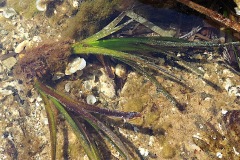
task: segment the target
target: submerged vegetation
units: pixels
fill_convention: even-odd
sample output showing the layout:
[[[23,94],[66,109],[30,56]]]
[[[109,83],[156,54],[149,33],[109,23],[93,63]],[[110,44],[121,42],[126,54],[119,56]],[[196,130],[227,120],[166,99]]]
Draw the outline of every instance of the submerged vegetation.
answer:
[[[204,72],[195,66],[186,57],[176,56],[179,52],[187,50],[188,48],[209,49],[233,46],[234,47],[239,45],[239,42],[220,43],[202,42],[191,42],[180,39],[165,37],[131,37],[109,38],[110,35],[122,29],[134,20],[143,23],[140,16],[135,14],[132,10],[123,12],[103,29],[91,36],[76,43],[70,40],[61,41],[48,44],[44,44],[29,51],[31,55],[23,57],[15,68],[15,75],[28,84],[32,84],[40,94],[44,102],[49,123],[52,151],[52,159],[56,159],[56,146],[57,142],[56,131],[56,115],[54,115],[55,108],[61,113],[72,128],[89,158],[93,160],[104,159],[98,149],[98,145],[88,132],[84,124],[90,124],[102,138],[110,141],[125,159],[131,159],[133,158],[128,149],[118,136],[102,122],[95,117],[94,113],[110,116],[114,116],[127,119],[135,118],[141,116],[141,113],[135,112],[127,112],[115,111],[96,107],[96,106],[77,101],[53,89],[51,80],[54,73],[65,69],[68,58],[72,55],[80,55],[93,54],[99,56],[110,56],[128,65],[141,74],[148,78],[151,82],[155,84],[157,93],[161,93],[181,112],[185,112],[186,105],[177,101],[175,97],[170,94],[157,79],[154,73],[156,72],[165,78],[184,86],[187,88],[191,88],[183,78],[165,69],[159,65],[160,61],[157,57],[161,57],[167,61],[171,61],[175,65],[184,70],[191,72],[201,78],[215,89],[219,89],[219,87],[210,81],[204,78]],[[144,19],[144,24],[154,31],[161,33],[162,29],[156,26],[150,28],[153,24]],[[126,16],[130,17],[130,20],[123,21]],[[111,76],[111,70],[105,71]],[[103,60],[103,65],[106,65]],[[186,56],[191,57],[191,55]]]

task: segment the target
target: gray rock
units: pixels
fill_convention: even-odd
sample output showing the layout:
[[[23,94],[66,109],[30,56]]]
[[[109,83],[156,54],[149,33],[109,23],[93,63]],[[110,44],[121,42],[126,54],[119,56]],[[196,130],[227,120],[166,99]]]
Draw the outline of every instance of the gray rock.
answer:
[[[0,0],[0,7],[4,7],[6,4],[6,0]]]
[[[10,57],[8,58],[4,60],[3,60],[2,64],[8,69],[10,70],[16,63],[17,62],[16,58],[12,57]]]

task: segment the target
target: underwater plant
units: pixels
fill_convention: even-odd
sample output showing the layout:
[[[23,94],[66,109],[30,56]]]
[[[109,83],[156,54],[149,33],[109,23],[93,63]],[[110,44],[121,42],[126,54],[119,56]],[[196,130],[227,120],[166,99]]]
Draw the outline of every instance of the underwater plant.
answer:
[[[74,133],[76,134],[89,158],[90,159],[102,159],[96,145],[83,125],[79,122],[77,117],[81,118],[91,125],[101,136],[105,137],[114,144],[118,151],[127,159],[131,159],[131,156],[122,141],[104,124],[94,116],[91,113],[93,112],[110,116],[115,116],[125,118],[132,118],[141,116],[141,114],[137,112],[128,112],[114,111],[100,108],[77,101],[58,92],[51,88],[48,81],[54,72],[63,68],[67,58],[72,54],[92,54],[106,56],[110,56],[130,66],[138,72],[144,75],[156,85],[157,91],[161,93],[175,106],[181,111],[185,111],[185,106],[179,103],[158,81],[151,71],[158,71],[165,77],[184,86],[185,80],[159,66],[154,56],[163,55],[174,60],[174,62],[202,78],[203,78],[203,72],[188,62],[177,56],[174,52],[176,50],[183,50],[192,47],[204,48],[209,47],[222,47],[232,45],[239,45],[239,42],[234,42],[222,44],[205,42],[194,43],[179,39],[163,37],[144,37],[122,38],[115,38],[103,39],[106,37],[118,31],[131,22],[134,17],[133,11],[127,11],[122,13],[108,25],[94,35],[79,42],[75,43],[71,41],[59,42],[52,44],[46,44],[32,50],[33,55],[34,56],[38,56],[20,61],[20,63],[16,69],[16,74],[20,74],[24,73],[25,79],[31,79],[35,87],[42,97],[45,104],[47,115],[48,116],[52,148],[52,159],[55,159],[56,155],[56,129],[55,118],[52,109],[52,105],[62,114],[73,129]],[[124,23],[119,24],[126,15],[132,18]],[[138,54],[140,50],[150,54]]]
[[[95,128],[97,132],[103,132],[108,139],[116,146],[119,151],[126,159],[130,159],[130,155],[124,145],[118,137],[107,127],[100,121],[88,112],[93,112],[106,115],[130,119],[130,118],[139,117],[141,113],[133,112],[126,112],[114,111],[106,109],[100,108],[84,103],[79,102],[64,95],[55,91],[51,88],[45,85],[36,79],[34,79],[35,86],[42,97],[44,102],[46,106],[47,115],[50,123],[49,123],[51,134],[52,152],[52,159],[55,159],[56,151],[56,126],[54,122],[54,117],[53,112],[51,109],[49,101],[51,101],[54,105],[64,116],[67,121],[73,129],[74,132],[79,139],[83,147],[89,158],[94,160],[101,159],[96,146],[94,142],[92,141],[84,127],[78,122],[77,118],[78,117],[72,114],[74,113],[79,116],[85,120]],[[72,111],[73,113],[68,113]]]
[[[222,159],[230,159],[235,160],[239,159],[239,149],[240,137],[239,139],[240,129],[239,125],[240,119],[240,115],[239,117],[240,111],[238,110],[230,110],[232,111],[227,111],[227,113],[222,115],[222,119],[220,124],[219,122],[219,126],[221,126],[221,130],[220,131],[213,125],[209,122],[204,120],[200,116],[198,122],[196,122],[196,124],[200,129],[200,133],[202,134],[194,135],[193,138],[193,142],[197,145],[205,152],[211,157],[214,158],[215,156]],[[202,127],[199,127],[201,123]]]
[[[182,50],[194,47],[207,49],[215,47],[223,47],[233,45],[239,45],[239,42],[233,42],[221,44],[217,43],[205,42],[191,42],[180,39],[164,37],[145,37],[123,38],[118,38],[102,39],[105,37],[119,30],[128,24],[131,20],[117,26],[118,23],[122,20],[125,15],[128,16],[137,21],[139,21],[139,14],[136,19],[133,11],[126,11],[121,14],[114,20],[100,31],[92,36],[88,38],[76,43],[72,45],[72,50],[73,54],[90,54],[110,56],[123,62],[127,64],[136,70],[140,73],[144,75],[154,83],[157,87],[157,91],[162,93],[169,101],[181,111],[184,111],[184,106],[177,102],[175,98],[166,90],[164,88],[151,73],[149,69],[158,71],[164,76],[183,85],[185,80],[174,75],[170,72],[162,68],[157,64],[157,60],[152,57],[151,53],[157,54],[164,55],[173,59],[176,63],[195,74],[203,78],[203,72],[188,62],[175,55],[174,51],[178,49]],[[137,53],[143,51],[151,54],[143,55]],[[149,28],[151,29],[155,27]]]
[[[236,16],[231,14],[231,10],[230,12],[229,9],[222,8],[224,9],[224,11],[223,15],[215,11],[198,4],[190,0],[176,0],[176,1],[185,5],[210,18],[221,25],[231,29],[239,33],[240,33],[240,24],[234,19],[238,19],[237,18],[233,18]],[[239,70],[240,68],[240,53],[239,49],[232,46],[229,46],[224,48],[223,56],[228,63]],[[228,41],[232,41],[232,37],[230,33],[228,36]],[[228,4],[225,4],[226,8],[228,8],[227,5]],[[225,29],[226,30],[228,31],[225,32],[230,32],[229,30]],[[229,2],[224,2],[227,3],[231,3]],[[237,3],[237,2],[238,1],[234,2]]]

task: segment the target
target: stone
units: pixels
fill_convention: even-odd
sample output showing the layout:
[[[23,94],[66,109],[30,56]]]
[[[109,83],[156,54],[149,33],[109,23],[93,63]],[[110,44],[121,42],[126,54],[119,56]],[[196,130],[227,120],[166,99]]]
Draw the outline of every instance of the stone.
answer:
[[[12,57],[8,57],[10,58],[5,59],[2,63],[6,68],[10,70],[16,63],[17,62],[16,58]]]

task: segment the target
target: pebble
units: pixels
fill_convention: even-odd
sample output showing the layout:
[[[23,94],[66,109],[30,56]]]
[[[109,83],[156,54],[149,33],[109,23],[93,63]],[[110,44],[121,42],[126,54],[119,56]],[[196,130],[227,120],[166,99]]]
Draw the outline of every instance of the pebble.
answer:
[[[2,7],[6,5],[6,0],[0,0],[0,7]]]
[[[233,86],[232,82],[231,82],[230,78],[227,78],[224,82],[223,84],[224,88],[228,91],[231,86]]]
[[[17,45],[17,46],[14,51],[15,53],[19,53],[23,51],[26,46],[29,45],[29,41],[27,40],[25,40],[23,41]]]
[[[240,15],[240,9],[237,7],[234,8],[237,15]]]
[[[125,65],[121,64],[117,64],[115,68],[115,73],[118,77],[122,78],[126,77],[127,70]]]
[[[12,57],[8,57],[10,58],[5,59],[2,63],[6,68],[10,70],[16,63],[17,62],[16,58]]]
[[[223,75],[226,75],[228,77],[234,77],[234,73],[233,73],[228,69],[224,69],[223,71]]]
[[[71,83],[69,82],[65,84],[65,90],[66,92],[70,92],[71,88]]]
[[[17,14],[15,10],[12,8],[4,8],[3,13],[2,12],[3,17],[8,18],[10,18]]]
[[[240,85],[237,85],[237,86],[233,84],[230,78],[226,78],[226,79],[223,83],[223,85],[226,90],[230,96],[240,96]]]
[[[42,38],[39,36],[34,36],[32,39],[33,42],[42,42]]]
[[[141,155],[145,157],[148,156],[149,152],[147,149],[140,147],[138,149]]]
[[[79,2],[76,0],[74,0],[73,3],[73,7],[76,8],[79,6]]]
[[[79,70],[81,70],[86,67],[86,62],[83,58],[77,57],[79,58],[76,58],[68,64],[68,65],[65,71],[65,75],[70,75],[74,73]]]
[[[44,118],[43,121],[44,124],[46,125],[50,124],[48,122],[48,118]]]
[[[108,77],[108,75],[102,74],[104,75],[100,76],[100,92],[104,94],[106,97],[111,98],[115,97],[116,93],[115,88],[115,84],[113,80]]]
[[[12,94],[13,92],[10,90],[8,90],[0,88],[0,92],[3,96],[7,96]],[[2,98],[0,95],[1,98],[0,99]]]
[[[155,141],[155,140],[154,136],[150,136],[148,145],[151,146],[153,146],[153,144]]]
[[[2,35],[7,35],[9,32],[6,30],[1,30],[0,33]]]
[[[95,96],[93,95],[88,95],[86,99],[87,103],[91,105],[95,104],[97,100]]]
[[[217,152],[216,155],[220,160],[223,156],[221,152]]]

